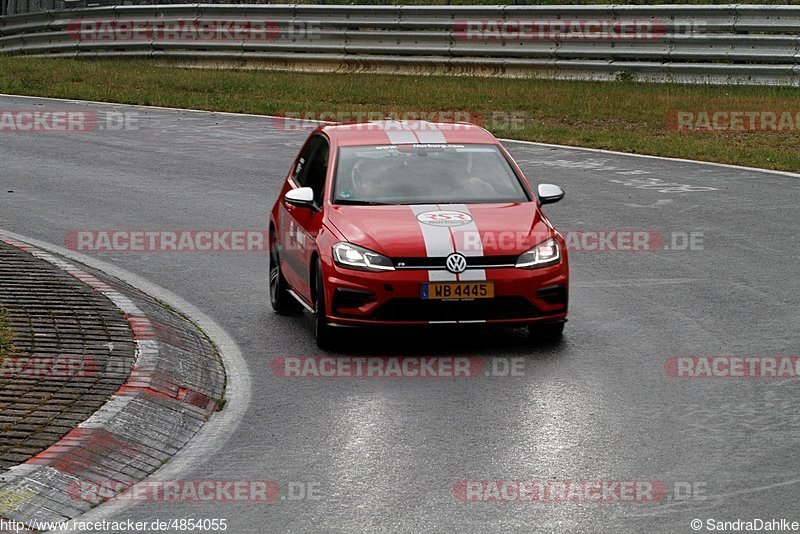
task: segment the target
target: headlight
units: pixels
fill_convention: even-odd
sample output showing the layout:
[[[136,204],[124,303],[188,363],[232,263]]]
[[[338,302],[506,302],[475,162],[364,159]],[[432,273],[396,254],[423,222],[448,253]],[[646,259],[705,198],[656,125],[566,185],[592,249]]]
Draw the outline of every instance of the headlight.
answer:
[[[394,268],[392,261],[387,257],[362,247],[345,242],[338,242],[333,247],[333,255],[335,263],[341,266],[353,269],[371,271],[392,271]]]
[[[551,238],[522,254],[518,258],[515,266],[518,268],[532,269],[560,262],[560,252],[558,243],[555,239]]]

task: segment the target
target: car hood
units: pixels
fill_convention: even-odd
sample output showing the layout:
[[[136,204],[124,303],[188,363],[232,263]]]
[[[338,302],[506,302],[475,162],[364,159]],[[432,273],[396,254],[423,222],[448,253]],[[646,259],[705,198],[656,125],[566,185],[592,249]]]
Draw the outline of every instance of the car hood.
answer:
[[[451,205],[356,206],[338,205],[329,206],[328,219],[347,241],[370,249],[393,258],[408,257],[444,256],[456,250],[468,255],[502,256],[522,253],[550,236],[552,232],[551,225],[541,218],[535,202],[522,203]]]

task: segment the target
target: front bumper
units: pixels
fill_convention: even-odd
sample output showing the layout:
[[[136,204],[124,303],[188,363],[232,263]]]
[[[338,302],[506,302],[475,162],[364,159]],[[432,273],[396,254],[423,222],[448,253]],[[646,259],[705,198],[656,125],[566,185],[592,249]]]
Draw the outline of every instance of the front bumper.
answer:
[[[429,270],[400,270],[375,273],[345,269],[333,264],[324,277],[328,307],[327,314],[331,324],[355,326],[453,324],[485,323],[494,324],[524,324],[561,321],[567,317],[568,295],[568,269],[565,261],[556,265],[533,270],[510,268],[493,268],[485,270],[485,279],[494,283],[495,298],[445,301],[420,299],[420,285],[429,282]],[[462,275],[463,281],[474,281],[469,270]]]

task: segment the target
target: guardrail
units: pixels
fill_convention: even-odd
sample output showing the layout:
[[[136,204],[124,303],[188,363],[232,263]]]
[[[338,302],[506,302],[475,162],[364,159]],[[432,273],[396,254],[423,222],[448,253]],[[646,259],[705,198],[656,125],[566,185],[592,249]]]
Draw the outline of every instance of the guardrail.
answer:
[[[170,5],[117,6],[47,11],[0,17],[0,53],[55,57],[150,58],[170,59],[189,66],[223,65],[297,70],[407,72],[542,77],[604,80],[622,78],[658,81],[785,85],[800,86],[800,6],[725,5],[721,6],[639,6],[625,5],[579,6],[367,6],[220,4],[178,4]]]

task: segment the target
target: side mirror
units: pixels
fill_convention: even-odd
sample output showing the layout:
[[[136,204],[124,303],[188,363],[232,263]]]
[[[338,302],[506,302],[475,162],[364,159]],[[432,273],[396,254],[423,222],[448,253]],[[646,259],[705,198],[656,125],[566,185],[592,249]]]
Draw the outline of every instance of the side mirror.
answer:
[[[564,198],[565,192],[558,186],[551,184],[540,184],[538,187],[538,193],[540,204],[548,204],[557,202]]]
[[[299,187],[301,188],[296,188],[289,191],[285,194],[284,199],[287,203],[294,206],[310,208],[314,207],[314,193],[312,187]]]

